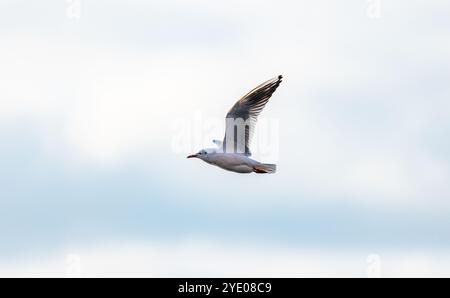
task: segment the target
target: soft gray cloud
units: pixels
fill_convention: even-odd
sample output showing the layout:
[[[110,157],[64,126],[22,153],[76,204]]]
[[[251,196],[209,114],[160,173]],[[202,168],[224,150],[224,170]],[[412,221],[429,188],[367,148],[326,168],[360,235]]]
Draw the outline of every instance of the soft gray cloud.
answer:
[[[450,190],[450,143],[446,137],[450,130],[450,92],[449,21],[445,14],[450,5],[443,1],[381,1],[380,19],[367,16],[367,1],[349,1],[344,4],[333,1],[281,1],[271,4],[258,1],[193,2],[172,1],[81,1],[80,17],[75,19],[67,15],[68,1],[1,1],[0,6],[0,82],[0,136],[4,145],[0,148],[2,189],[0,193],[1,219],[3,239],[8,239],[8,251],[28,244],[55,247],[69,239],[85,242],[97,237],[120,238],[135,231],[137,238],[177,238],[193,233],[210,239],[218,229],[224,237],[245,237],[246,233],[291,245],[406,246],[448,247],[447,237]],[[272,176],[239,176],[184,160],[184,153],[173,149],[174,138],[179,132],[174,126],[180,119],[192,124],[199,114],[204,122],[190,128],[188,149],[197,150],[214,138],[222,138],[222,119],[234,101],[257,84],[278,74],[284,74],[285,80],[262,115],[270,123],[279,123],[279,130],[270,136],[279,143],[270,156],[259,146],[268,132],[262,123],[258,127],[254,153],[256,158],[271,159],[279,164],[279,172]],[[229,195],[218,186],[218,181],[232,187],[237,195]],[[214,221],[205,232],[205,221]]]

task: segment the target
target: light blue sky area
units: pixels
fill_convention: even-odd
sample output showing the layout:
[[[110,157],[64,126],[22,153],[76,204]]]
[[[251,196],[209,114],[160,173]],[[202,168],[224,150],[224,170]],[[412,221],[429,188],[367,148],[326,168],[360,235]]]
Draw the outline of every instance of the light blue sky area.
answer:
[[[218,180],[213,190],[202,191],[202,180],[220,170],[212,169],[208,174],[189,177],[187,171],[169,172],[187,164],[183,157],[169,158],[166,170],[153,156],[143,156],[146,162],[141,162],[140,157],[126,165],[107,171],[89,168],[67,170],[52,159],[41,155],[33,136],[28,130],[17,130],[15,136],[1,136],[8,146],[2,148],[1,155],[2,162],[1,179],[2,198],[0,223],[2,239],[1,253],[5,256],[58,249],[70,243],[93,243],[121,239],[149,241],[182,241],[192,238],[231,242],[251,242],[284,245],[292,247],[310,247],[342,249],[362,249],[374,250],[398,248],[403,249],[445,249],[450,246],[448,232],[450,221],[446,210],[417,210],[371,207],[348,203],[344,198],[335,197],[332,202],[324,202],[312,196],[306,197],[299,191],[280,192],[278,197],[267,198],[274,191],[268,186],[269,194],[265,194],[266,186],[253,183],[244,191],[240,191],[238,201],[229,201]],[[251,176],[246,175],[239,179],[244,180]],[[247,200],[256,202],[245,204]]]
[[[67,3],[63,1],[1,1],[0,6],[0,142],[0,257],[57,249],[71,243],[88,243],[112,240],[177,241],[192,237],[233,243],[237,241],[286,245],[290,247],[310,247],[343,249],[426,248],[448,250],[450,243],[450,140],[450,40],[449,4],[444,1],[381,1],[380,18],[376,19],[367,14],[367,2],[352,0],[341,4],[334,1],[278,1],[274,4],[257,2],[174,1],[81,1],[80,19],[72,19],[66,14]],[[260,82],[282,73],[286,78],[261,116],[280,121],[280,129],[272,138],[278,142],[278,153],[268,158],[255,146],[255,158],[279,164],[276,175],[238,175],[184,157],[203,146],[196,141],[186,153],[173,148],[173,123],[178,119],[193,119],[197,113],[220,120],[236,100]],[[212,134],[220,140],[223,131],[216,129]]]

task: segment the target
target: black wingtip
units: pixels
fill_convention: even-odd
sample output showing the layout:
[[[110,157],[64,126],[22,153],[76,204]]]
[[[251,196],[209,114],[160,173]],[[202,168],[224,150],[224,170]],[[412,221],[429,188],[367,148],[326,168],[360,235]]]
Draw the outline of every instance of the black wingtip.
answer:
[[[278,76],[278,80],[280,80],[284,77],[281,75],[280,75]]]

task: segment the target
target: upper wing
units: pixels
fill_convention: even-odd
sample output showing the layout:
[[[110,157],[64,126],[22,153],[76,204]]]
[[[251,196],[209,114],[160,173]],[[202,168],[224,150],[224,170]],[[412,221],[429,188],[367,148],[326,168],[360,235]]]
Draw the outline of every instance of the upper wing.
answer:
[[[279,76],[263,83],[255,88],[235,103],[226,116],[226,131],[222,146],[224,152],[244,153],[247,155],[251,155],[249,148],[253,136],[257,118],[270,98],[282,81],[282,77],[280,74]]]

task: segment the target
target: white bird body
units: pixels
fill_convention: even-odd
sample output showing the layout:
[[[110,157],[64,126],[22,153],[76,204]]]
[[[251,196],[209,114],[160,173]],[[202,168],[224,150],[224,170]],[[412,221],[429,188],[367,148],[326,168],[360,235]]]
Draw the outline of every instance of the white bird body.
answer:
[[[255,160],[254,160],[243,154],[231,153],[225,153],[209,150],[208,149],[204,151],[209,152],[203,155],[201,154],[197,157],[210,164],[214,165],[226,170],[235,172],[240,173],[251,173],[259,170],[262,171],[262,169],[265,165]],[[269,169],[266,170],[269,171]]]
[[[211,155],[208,161],[209,163],[217,166],[223,169],[240,173],[249,173],[253,172],[253,167],[256,161],[253,160],[244,155],[231,153],[216,153]]]
[[[208,163],[229,171],[240,173],[276,173],[276,165],[272,164],[264,164],[249,158],[251,154],[249,149],[257,118],[271,96],[281,83],[282,75],[267,81],[255,88],[238,101],[233,106],[226,116],[227,122],[226,132],[223,141],[217,140],[212,141],[219,147],[216,149],[204,149],[195,154],[187,156],[189,158],[198,158]],[[244,133],[235,135],[234,130]]]

